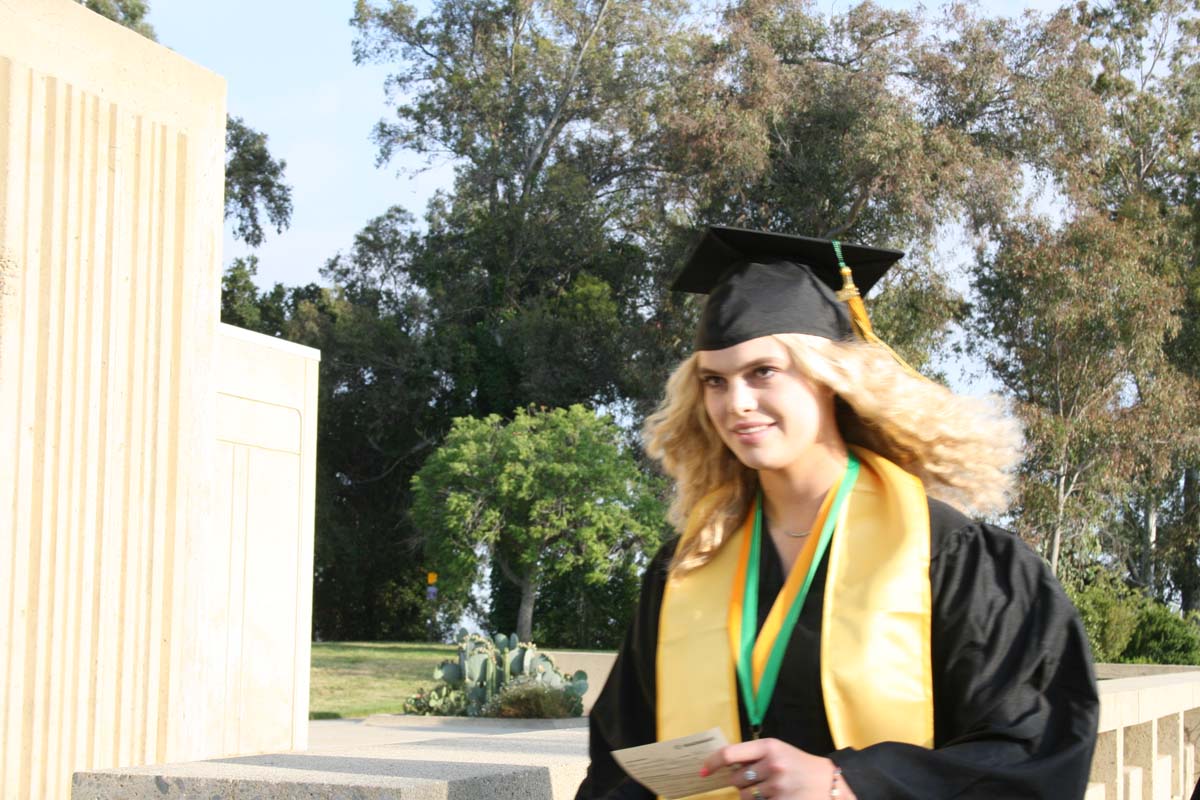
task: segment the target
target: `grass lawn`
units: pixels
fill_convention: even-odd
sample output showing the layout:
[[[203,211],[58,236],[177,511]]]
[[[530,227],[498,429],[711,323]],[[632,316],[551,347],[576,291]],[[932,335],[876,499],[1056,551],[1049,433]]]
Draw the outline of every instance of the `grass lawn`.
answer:
[[[432,687],[436,682],[432,676],[433,669],[443,660],[455,657],[456,646],[430,643],[313,643],[310,698],[310,719],[361,717],[376,713],[400,713],[404,699],[421,686]]]

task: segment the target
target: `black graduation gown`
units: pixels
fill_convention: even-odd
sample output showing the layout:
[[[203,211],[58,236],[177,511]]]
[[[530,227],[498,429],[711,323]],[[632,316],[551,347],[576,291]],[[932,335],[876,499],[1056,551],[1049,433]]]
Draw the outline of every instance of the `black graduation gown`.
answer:
[[[1086,636],[1076,612],[1041,558],[1010,532],[973,522],[943,502],[930,500],[932,641],[935,727],[935,749],[887,741],[859,750],[834,748],[824,709],[820,681],[820,619],[827,564],[823,559],[786,650],[777,686],[763,723],[762,736],[780,738],[808,752],[833,758],[860,800],[939,800],[945,798],[1050,798],[1064,800],[1084,797],[1096,736],[1099,702]],[[576,800],[652,798],[652,793],[626,776],[610,755],[611,751],[655,741],[655,665],[658,621],[667,570],[676,542],[670,541],[656,556],[645,573],[638,610],[605,686],[590,715],[590,767]],[[761,564],[759,622],[761,626],[785,578],[775,547],[763,546]],[[740,708],[743,740],[751,738],[745,710]]]

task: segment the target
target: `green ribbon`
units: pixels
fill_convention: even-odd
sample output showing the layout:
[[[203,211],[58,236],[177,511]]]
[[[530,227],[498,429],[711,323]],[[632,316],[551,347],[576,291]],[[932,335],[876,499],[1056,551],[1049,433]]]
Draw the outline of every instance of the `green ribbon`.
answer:
[[[777,637],[772,645],[757,694],[753,687],[753,652],[758,633],[759,566],[762,541],[762,497],[760,492],[757,501],[743,596],[739,659],[737,665],[737,673],[744,705],[753,730],[759,730],[775,689],[784,654],[817,570],[830,542],[842,509],[856,481],[859,470],[859,461],[851,451],[846,470],[822,527],[817,547],[801,588],[788,611]]]

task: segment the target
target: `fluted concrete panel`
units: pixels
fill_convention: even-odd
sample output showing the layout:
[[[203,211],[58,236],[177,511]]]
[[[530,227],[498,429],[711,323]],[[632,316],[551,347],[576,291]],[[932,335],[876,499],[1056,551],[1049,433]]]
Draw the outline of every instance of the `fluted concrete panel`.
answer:
[[[213,537],[221,541],[231,567],[207,588],[226,592],[222,627],[228,659],[221,703],[230,722],[223,729],[223,748],[229,753],[303,748],[307,745],[311,615],[318,351],[221,324],[218,344],[217,431],[220,465],[214,514],[224,523],[213,528]]]
[[[68,0],[0,0],[0,394],[0,793],[5,797],[66,797],[71,770],[211,755],[218,750],[197,736],[203,729],[183,702],[203,680],[202,665],[189,664],[183,635],[205,601],[188,583],[208,525],[211,479],[197,480],[197,465],[209,465],[216,448],[212,372],[219,294],[224,135],[224,81]]]

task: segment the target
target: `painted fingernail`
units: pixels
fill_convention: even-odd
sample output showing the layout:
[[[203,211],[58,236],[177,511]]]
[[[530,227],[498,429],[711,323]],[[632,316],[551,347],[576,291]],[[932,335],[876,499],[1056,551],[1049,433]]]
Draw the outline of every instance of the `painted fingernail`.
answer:
[[[709,771],[706,767],[702,766],[700,770],[700,777],[704,778],[709,776]]]

